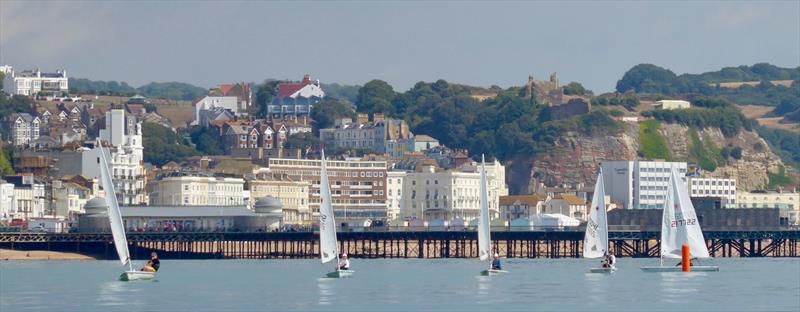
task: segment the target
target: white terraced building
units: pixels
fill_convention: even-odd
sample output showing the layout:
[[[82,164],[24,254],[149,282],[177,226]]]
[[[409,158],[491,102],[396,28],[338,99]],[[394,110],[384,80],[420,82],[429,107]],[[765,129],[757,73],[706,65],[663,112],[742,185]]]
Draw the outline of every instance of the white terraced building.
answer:
[[[461,219],[468,222],[479,216],[480,199],[480,174],[476,163],[472,163],[453,170],[442,170],[432,165],[421,165],[416,172],[408,172],[403,180],[401,217],[406,220],[441,220],[448,221],[456,219]],[[496,161],[486,165],[489,200],[489,208],[493,219],[499,216],[499,197],[508,195],[508,189],[505,183],[505,167]]]
[[[387,216],[389,220],[397,219],[400,215],[401,209],[403,206],[402,193],[403,195],[403,182],[407,173],[404,171],[388,171],[386,184],[387,188],[387,198],[386,202],[387,206]]]
[[[244,205],[244,180],[241,178],[219,177],[200,176],[190,175],[177,175],[173,176],[167,176],[151,182],[150,205],[175,206],[233,206]]]
[[[21,71],[16,71],[9,67],[10,71],[6,75],[3,81],[3,91],[8,94],[14,95],[33,96],[41,92],[68,92],[68,79],[65,70],[58,70],[54,73],[50,73],[42,72],[38,69]]]

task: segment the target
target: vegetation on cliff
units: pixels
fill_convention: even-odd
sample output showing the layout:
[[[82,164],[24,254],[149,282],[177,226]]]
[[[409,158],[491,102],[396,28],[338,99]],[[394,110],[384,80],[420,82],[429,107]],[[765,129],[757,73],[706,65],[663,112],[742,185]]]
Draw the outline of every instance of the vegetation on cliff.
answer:
[[[655,120],[649,120],[640,123],[639,135],[640,143],[638,152],[639,156],[645,159],[656,159],[671,160],[672,158],[666,140],[659,132],[660,126],[661,126],[659,122]]]

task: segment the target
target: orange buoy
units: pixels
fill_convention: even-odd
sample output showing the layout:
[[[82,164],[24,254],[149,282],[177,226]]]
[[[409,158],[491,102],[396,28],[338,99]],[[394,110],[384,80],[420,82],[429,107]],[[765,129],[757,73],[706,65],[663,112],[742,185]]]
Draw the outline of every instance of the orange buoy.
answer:
[[[690,272],[691,270],[690,247],[686,244],[683,244],[682,247],[682,263],[681,261],[682,267],[682,271],[685,272]]]

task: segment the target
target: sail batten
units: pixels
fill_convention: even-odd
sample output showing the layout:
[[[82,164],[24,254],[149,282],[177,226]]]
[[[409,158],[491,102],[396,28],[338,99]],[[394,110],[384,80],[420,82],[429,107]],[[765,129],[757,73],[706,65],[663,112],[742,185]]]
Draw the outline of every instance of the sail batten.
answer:
[[[480,174],[480,211],[478,231],[479,253],[479,259],[482,261],[486,260],[490,257],[491,251],[491,237],[489,219],[488,196],[488,190],[486,176],[485,162],[482,154],[482,160]]]
[[[108,158],[104,149],[101,144],[99,147],[101,162],[100,170],[101,172],[101,182],[105,193],[105,200],[108,207],[108,213],[114,244],[120,260],[123,265],[130,264],[130,256],[124,226],[115,191],[108,163]]]
[[[670,183],[662,217],[661,246],[661,256],[665,258],[681,258],[681,249],[683,244],[689,245],[692,257],[702,258],[706,258],[710,257],[700,225],[694,208],[691,202],[685,185],[674,167],[671,171]]]
[[[321,151],[320,187],[320,255],[322,264],[338,258],[336,231],[335,226],[336,226],[332,204],[332,198],[328,178],[325,160],[324,151]]]
[[[608,249],[608,232],[607,217],[605,201],[605,194],[603,182],[602,169],[598,174],[587,222],[583,248],[583,256],[586,258],[598,258],[604,256]]]

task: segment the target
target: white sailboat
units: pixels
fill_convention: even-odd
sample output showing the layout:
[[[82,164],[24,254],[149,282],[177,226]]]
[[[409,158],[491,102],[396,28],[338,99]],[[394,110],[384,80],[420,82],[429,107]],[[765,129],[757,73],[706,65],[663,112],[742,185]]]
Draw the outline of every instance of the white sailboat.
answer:
[[[602,172],[602,168],[598,175],[591,204],[591,208],[589,212],[583,247],[583,258],[596,258],[605,257],[609,251],[608,246],[608,226],[605,202],[605,193]],[[613,264],[609,267],[591,268],[589,273],[610,273],[617,269]]]
[[[644,272],[679,272],[683,269],[679,266],[663,266],[663,258],[682,259],[682,245],[687,244],[690,250],[690,258],[710,258],[703,234],[693,206],[690,200],[686,186],[674,167],[671,171],[670,183],[663,212],[660,248],[660,265],[656,267],[641,267]],[[719,270],[719,266],[692,266],[691,271],[713,272]]]
[[[488,269],[481,271],[481,275],[489,275],[494,274],[505,273],[508,271],[493,269],[491,263],[492,256],[490,223],[488,201],[488,189],[486,176],[485,161],[483,155],[482,156],[480,175],[480,213],[478,227],[478,236],[479,258],[480,261],[490,260],[490,264]]]
[[[120,279],[124,281],[143,280],[147,280],[155,278],[155,272],[134,271],[130,256],[123,222],[112,180],[105,149],[99,144],[101,163],[100,167],[101,175],[101,184],[106,194],[105,199],[108,209],[108,214],[110,222],[110,226],[116,250],[120,260],[123,265],[128,265],[129,270],[121,274]]]
[[[332,203],[332,199],[325,161],[324,150],[321,153],[320,191],[320,251],[321,261],[323,264],[335,260],[336,270],[325,275],[330,278],[339,278],[352,276],[355,272],[351,270],[343,270],[339,269],[339,255],[337,246],[336,225]]]

